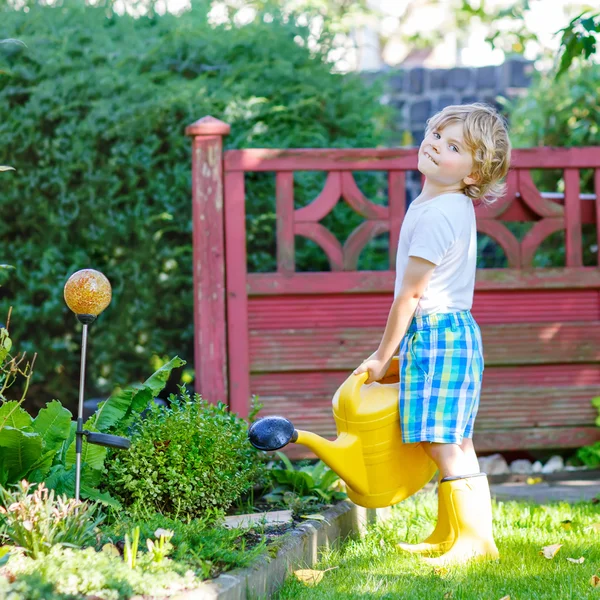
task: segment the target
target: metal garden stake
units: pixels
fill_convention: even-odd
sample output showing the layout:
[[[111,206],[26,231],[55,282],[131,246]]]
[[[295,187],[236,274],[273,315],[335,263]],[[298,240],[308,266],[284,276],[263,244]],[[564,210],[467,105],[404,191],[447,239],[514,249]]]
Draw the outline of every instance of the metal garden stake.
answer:
[[[105,275],[98,271],[91,269],[84,269],[71,274],[64,288],[64,297],[68,307],[72,310],[83,325],[82,334],[80,375],[79,398],[76,435],[76,464],[75,497],[79,501],[81,481],[81,457],[83,436],[86,436],[88,443],[109,447],[126,449],[130,447],[130,440],[120,436],[91,432],[83,429],[83,412],[88,325],[95,321],[97,317],[110,303],[112,295],[111,285]]]

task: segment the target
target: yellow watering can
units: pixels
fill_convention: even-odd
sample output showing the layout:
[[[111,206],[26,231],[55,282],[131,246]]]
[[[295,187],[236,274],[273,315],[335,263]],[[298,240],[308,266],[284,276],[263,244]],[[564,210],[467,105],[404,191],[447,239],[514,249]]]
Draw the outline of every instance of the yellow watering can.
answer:
[[[292,442],[307,446],[346,482],[348,497],[356,504],[369,508],[382,508],[398,503],[420,490],[434,475],[437,469],[435,465],[425,452],[421,443],[402,444],[398,404],[398,392],[399,378],[398,359],[394,358],[384,378],[377,382],[365,386],[368,374],[352,375],[337,390],[333,399],[333,410],[338,436],[336,440],[330,441],[310,432],[295,430],[290,420],[277,416],[265,417],[253,423],[248,432],[250,442],[260,450],[277,450]]]

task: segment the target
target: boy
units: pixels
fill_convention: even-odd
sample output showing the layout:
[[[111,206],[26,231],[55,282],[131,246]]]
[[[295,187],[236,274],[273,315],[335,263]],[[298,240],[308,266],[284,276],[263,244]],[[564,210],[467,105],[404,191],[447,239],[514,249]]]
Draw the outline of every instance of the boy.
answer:
[[[423,443],[425,450],[438,467],[441,479],[438,491],[438,522],[434,531],[423,544],[401,544],[402,549],[411,552],[442,552],[441,557],[425,559],[432,565],[441,565],[476,558],[498,558],[498,552],[493,538],[490,491],[485,474],[480,472],[472,441],[473,426],[479,403],[483,362],[480,330],[470,313],[473,299],[476,267],[476,225],[473,201],[492,202],[504,192],[503,180],[509,168],[511,146],[504,120],[490,106],[477,104],[449,106],[428,120],[425,137],[418,152],[418,168],[425,178],[422,192],[410,205],[402,225],[398,247],[395,295],[381,342],[377,350],[355,370],[354,374],[368,372],[367,383],[382,379],[399,345],[400,384],[399,389],[400,419],[403,443]]]

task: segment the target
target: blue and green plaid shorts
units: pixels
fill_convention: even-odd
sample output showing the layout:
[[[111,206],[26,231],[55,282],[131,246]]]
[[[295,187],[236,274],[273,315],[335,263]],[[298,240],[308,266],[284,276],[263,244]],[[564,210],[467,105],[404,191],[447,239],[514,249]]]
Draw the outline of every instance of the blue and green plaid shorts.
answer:
[[[482,376],[484,365],[480,329],[469,311],[435,314],[414,317],[400,346],[399,355],[399,407],[403,443],[427,442],[448,443],[461,443],[462,438],[472,438],[474,422],[479,405]]]

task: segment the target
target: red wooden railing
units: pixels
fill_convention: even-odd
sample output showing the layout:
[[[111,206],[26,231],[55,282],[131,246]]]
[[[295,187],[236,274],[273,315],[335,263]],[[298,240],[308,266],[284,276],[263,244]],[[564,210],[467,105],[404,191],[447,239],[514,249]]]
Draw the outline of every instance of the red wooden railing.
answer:
[[[394,266],[396,245],[405,209],[406,173],[417,169],[416,149],[374,149],[230,150],[222,154],[222,140],[229,126],[208,117],[187,128],[193,138],[194,256],[197,390],[213,402],[227,396],[232,410],[245,416],[252,393],[259,393],[266,412],[287,414],[300,427],[330,436],[335,434],[330,404],[332,394],[351,369],[374,349],[384,326],[394,285],[394,271],[356,271],[359,254],[374,237],[389,231],[389,263]],[[508,269],[479,269],[473,311],[482,328],[487,366],[476,443],[481,450],[547,446],[575,446],[600,438],[590,400],[600,389],[600,267],[582,265],[582,224],[600,223],[600,148],[542,148],[515,150],[506,195],[490,208],[478,207],[478,230],[494,239],[506,253]],[[277,273],[246,273],[245,173],[252,171],[276,172]],[[309,237],[325,251],[332,271],[309,273],[295,271],[295,237]],[[342,245],[321,222],[341,199],[365,219]],[[536,251],[549,234],[565,231],[565,268],[546,269],[530,267]],[[294,204],[294,171],[323,171],[328,174],[323,190],[309,205],[297,209]],[[386,207],[369,201],[354,182],[355,171],[386,171],[389,197]],[[560,169],[564,171],[564,195],[550,199],[539,192],[530,174],[533,169]],[[595,199],[581,198],[580,169],[595,169]],[[512,220],[536,222],[520,241],[505,225]]]

